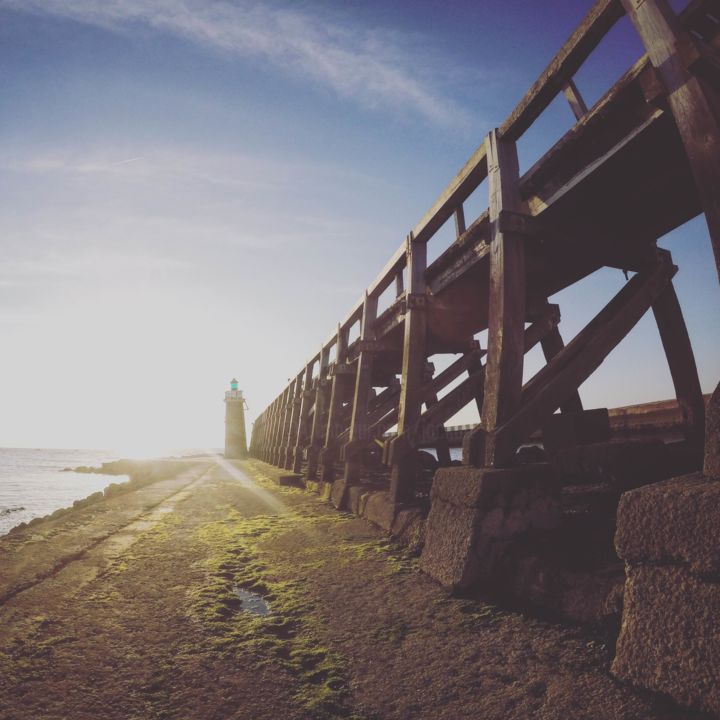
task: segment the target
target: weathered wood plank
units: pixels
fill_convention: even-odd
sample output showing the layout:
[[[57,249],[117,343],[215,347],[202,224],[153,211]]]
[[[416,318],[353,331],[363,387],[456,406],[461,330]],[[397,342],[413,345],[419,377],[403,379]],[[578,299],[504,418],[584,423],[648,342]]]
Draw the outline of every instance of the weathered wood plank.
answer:
[[[327,416],[326,408],[329,402],[330,385],[329,376],[329,356],[330,348],[324,344],[319,354],[319,371],[315,393],[315,399],[313,407],[313,416],[306,454],[307,459],[306,478],[310,480],[316,479],[318,468],[319,453],[326,431],[325,421]]]
[[[545,359],[548,363],[563,350],[565,346],[559,330],[556,326],[542,338],[541,345]],[[561,412],[583,412],[583,407],[582,402],[578,391],[577,390],[567,398],[560,406]]]
[[[411,232],[407,239],[408,292],[406,297],[407,307],[405,315],[401,390],[398,411],[398,437],[393,442],[399,441],[406,428],[414,424],[421,413],[423,398],[421,393],[424,382],[424,374],[426,362],[426,336],[427,330],[425,273],[427,265],[427,246],[424,241],[416,240]],[[414,493],[413,485],[415,470],[414,458],[411,454],[392,460],[390,494],[393,502],[400,503],[410,501]]]
[[[296,376],[294,383],[294,391],[290,401],[288,433],[284,443],[285,447],[281,450],[281,466],[288,470],[292,468],[293,458],[302,401],[303,383],[307,370],[305,369]]]
[[[692,347],[680,305],[672,283],[671,281],[653,303],[652,308],[668,363],[676,393],[677,399],[685,420],[685,437],[698,447],[703,447],[705,432],[705,406]]]
[[[519,171],[516,147],[513,142],[499,139],[497,131],[492,131],[486,139],[490,203],[489,216],[491,230],[488,314],[489,321],[488,346],[482,419],[482,426],[489,431],[501,425],[508,420],[519,406],[522,387],[526,285],[524,238],[520,234],[500,232],[499,219],[503,211],[522,212],[519,191]],[[493,465],[504,460],[490,455],[485,458],[486,465]]]
[[[580,120],[588,113],[588,108],[584,100],[573,79],[570,79],[562,90],[577,121]]]

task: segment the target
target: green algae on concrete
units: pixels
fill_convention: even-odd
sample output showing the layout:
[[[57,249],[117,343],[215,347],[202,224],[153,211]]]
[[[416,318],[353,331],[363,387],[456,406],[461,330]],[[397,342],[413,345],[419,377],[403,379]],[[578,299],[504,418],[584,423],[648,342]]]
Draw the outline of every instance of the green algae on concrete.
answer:
[[[220,651],[239,660],[251,654],[260,662],[278,662],[298,680],[299,688],[296,693],[296,701],[318,718],[349,717],[347,705],[348,689],[343,660],[320,643],[314,632],[313,602],[297,580],[282,580],[282,568],[268,566],[259,559],[258,542],[287,531],[292,526],[306,526],[314,522],[297,514],[290,514],[245,518],[231,509],[224,520],[208,523],[198,529],[197,535],[210,549],[205,583],[191,589],[192,615],[207,627],[213,637],[213,644]],[[262,595],[272,610],[267,616],[244,612],[233,585]]]

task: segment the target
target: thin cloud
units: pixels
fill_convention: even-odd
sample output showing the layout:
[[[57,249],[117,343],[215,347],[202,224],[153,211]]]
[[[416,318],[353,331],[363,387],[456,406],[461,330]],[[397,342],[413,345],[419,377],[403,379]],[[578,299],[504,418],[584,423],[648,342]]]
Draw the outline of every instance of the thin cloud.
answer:
[[[435,124],[455,127],[469,124],[469,116],[441,90],[442,79],[454,74],[454,68],[429,52],[427,42],[383,30],[350,27],[337,20],[332,22],[306,9],[269,7],[244,0],[209,2],[205,0],[0,0],[0,7],[43,15],[51,15],[102,27],[117,32],[131,31],[139,25],[181,37],[197,45],[238,56],[255,58],[270,63],[284,72],[302,76],[366,107],[390,109],[397,112],[414,113]]]

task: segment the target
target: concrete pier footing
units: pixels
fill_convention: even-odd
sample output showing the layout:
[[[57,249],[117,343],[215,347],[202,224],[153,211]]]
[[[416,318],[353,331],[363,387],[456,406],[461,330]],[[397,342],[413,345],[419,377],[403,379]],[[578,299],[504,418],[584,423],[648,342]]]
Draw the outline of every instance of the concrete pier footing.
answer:
[[[420,561],[421,569],[446,587],[457,589],[468,588],[490,578],[504,552],[513,541],[532,532],[556,527],[562,518],[559,497],[560,489],[551,467],[545,463],[508,469],[454,467],[439,469],[434,479],[431,496],[432,503],[425,529],[425,542]]]
[[[712,397],[707,410],[705,472],[678,477],[626,493],[622,496],[618,512],[615,544],[619,555],[626,563],[623,618],[612,671],[618,677],[643,687],[670,695],[679,703],[720,714],[720,387]]]

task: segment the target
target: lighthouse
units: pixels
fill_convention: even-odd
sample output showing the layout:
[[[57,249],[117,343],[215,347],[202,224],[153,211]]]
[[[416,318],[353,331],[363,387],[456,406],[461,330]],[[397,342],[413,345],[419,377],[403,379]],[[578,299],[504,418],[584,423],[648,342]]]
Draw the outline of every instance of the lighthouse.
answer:
[[[225,392],[225,449],[224,456],[228,459],[238,459],[247,457],[247,447],[245,421],[244,413],[246,406],[242,391],[238,389],[238,381],[234,378],[230,384],[230,390]]]

